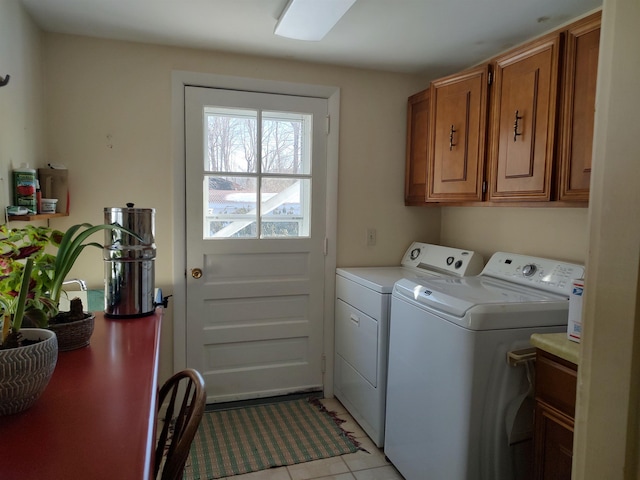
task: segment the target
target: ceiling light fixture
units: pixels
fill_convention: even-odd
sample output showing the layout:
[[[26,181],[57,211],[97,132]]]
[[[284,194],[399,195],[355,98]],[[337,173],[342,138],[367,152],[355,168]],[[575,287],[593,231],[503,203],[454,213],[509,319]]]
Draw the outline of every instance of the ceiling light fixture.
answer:
[[[275,29],[275,34],[281,36],[294,39],[310,41],[319,41],[328,33],[357,0],[290,0],[280,17]]]

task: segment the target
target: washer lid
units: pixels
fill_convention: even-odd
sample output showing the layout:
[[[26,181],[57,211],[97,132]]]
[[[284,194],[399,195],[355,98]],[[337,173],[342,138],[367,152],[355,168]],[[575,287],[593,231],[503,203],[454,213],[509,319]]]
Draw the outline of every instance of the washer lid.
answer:
[[[460,317],[464,316],[466,312],[475,307],[483,305],[515,305],[522,304],[524,309],[533,304],[557,302],[568,302],[568,298],[562,295],[550,293],[544,291],[507,282],[480,275],[475,277],[437,277],[415,280],[403,279],[398,281],[395,286],[394,293],[422,305]]]

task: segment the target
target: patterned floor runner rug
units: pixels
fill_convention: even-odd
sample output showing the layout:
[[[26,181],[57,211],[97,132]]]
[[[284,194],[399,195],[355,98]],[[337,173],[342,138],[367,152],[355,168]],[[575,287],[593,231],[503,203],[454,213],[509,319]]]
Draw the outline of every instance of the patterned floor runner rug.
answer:
[[[281,466],[294,464],[351,453],[358,451],[358,442],[340,427],[343,420],[338,419],[334,413],[327,411],[317,399],[302,399],[294,400],[205,413],[193,443],[185,469],[184,480],[211,480]]]

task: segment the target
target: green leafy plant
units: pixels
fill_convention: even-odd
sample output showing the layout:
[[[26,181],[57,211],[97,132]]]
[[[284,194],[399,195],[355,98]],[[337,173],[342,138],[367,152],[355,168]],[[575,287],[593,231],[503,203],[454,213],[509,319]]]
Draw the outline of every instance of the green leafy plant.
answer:
[[[45,250],[48,246],[55,244],[54,233],[50,228],[28,225],[18,229],[9,229],[4,224],[0,228],[0,307],[4,313],[2,343],[4,344],[12,329],[16,338],[24,320],[31,326],[46,327],[48,315],[55,314],[56,306],[46,293],[49,289],[51,284],[51,268],[56,258]]]
[[[6,225],[0,226],[0,307],[4,313],[1,343],[3,348],[19,339],[19,331],[23,324],[31,326],[46,327],[50,319],[54,318],[58,312],[58,306],[63,290],[63,283],[81,252],[88,246],[103,248],[101,244],[87,241],[90,236],[102,230],[116,230],[143,240],[133,232],[116,224],[91,225],[87,222],[70,227],[66,232],[31,225],[9,230]]]
[[[0,298],[0,305],[5,312],[3,320],[0,348],[15,348],[20,346],[20,330],[24,318],[25,308],[28,292],[29,283],[34,261],[32,258],[28,258],[25,264],[22,274],[22,280],[20,292],[16,298],[12,299]]]

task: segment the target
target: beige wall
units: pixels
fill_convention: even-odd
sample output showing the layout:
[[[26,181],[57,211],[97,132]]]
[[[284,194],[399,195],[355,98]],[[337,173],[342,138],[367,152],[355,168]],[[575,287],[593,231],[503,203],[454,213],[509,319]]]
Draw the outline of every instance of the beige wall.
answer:
[[[10,199],[12,188],[11,171],[23,162],[29,163],[32,167],[43,161],[45,149],[43,132],[42,57],[40,45],[41,32],[26,14],[17,0],[0,0],[0,77],[10,76],[9,84],[0,89],[0,218],[3,218],[5,206],[12,203]]]
[[[272,60],[202,51],[102,40],[55,34],[44,34],[47,109],[48,161],[65,164],[70,172],[71,216],[55,221],[57,228],[83,221],[102,223],[103,207],[123,206],[127,202],[156,209],[156,283],[166,295],[173,292],[173,213],[174,199],[171,106],[171,73],[175,70],[333,86],[340,87],[339,197],[337,259],[339,265],[396,264],[410,242],[416,238],[437,243],[440,223],[438,210],[406,209],[403,202],[406,98],[422,86],[421,80],[412,76]],[[98,251],[82,257],[72,274],[86,279],[91,286],[100,287],[103,280],[102,261]],[[169,307],[163,332],[162,372],[166,375],[171,369],[172,314]],[[377,246],[366,248],[366,228],[377,228]]]
[[[492,207],[442,207],[441,242],[446,245],[469,249],[480,252],[486,260],[497,251],[525,254],[577,263],[584,264],[587,256],[587,222],[588,208]]]
[[[100,221],[103,206],[121,206],[127,201],[157,209],[159,280],[170,278],[172,180],[171,175],[171,70],[180,70],[324,85],[338,86],[341,90],[338,244],[338,264],[395,263],[409,242],[418,236],[435,242],[439,236],[439,213],[405,208],[403,204],[404,158],[406,97],[421,86],[420,80],[412,76],[363,71],[200,51],[101,40],[53,34],[45,34],[45,63],[48,116],[48,154],[51,161],[63,163],[70,168],[72,194],[70,223],[80,220]],[[373,248],[365,248],[366,227],[378,228],[378,245]],[[85,276],[95,282],[101,282],[101,273],[87,272]]]

